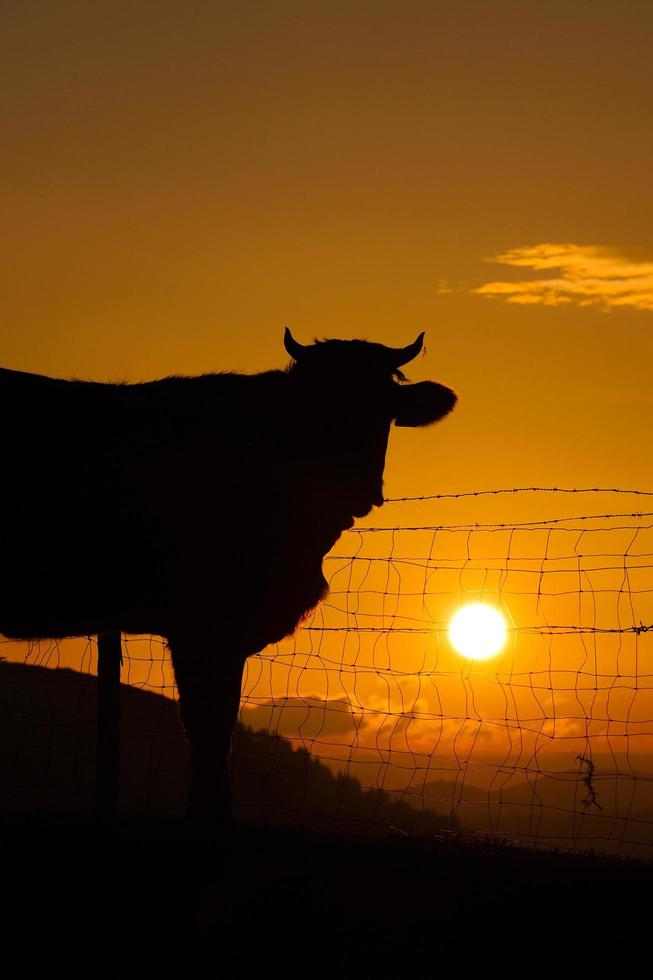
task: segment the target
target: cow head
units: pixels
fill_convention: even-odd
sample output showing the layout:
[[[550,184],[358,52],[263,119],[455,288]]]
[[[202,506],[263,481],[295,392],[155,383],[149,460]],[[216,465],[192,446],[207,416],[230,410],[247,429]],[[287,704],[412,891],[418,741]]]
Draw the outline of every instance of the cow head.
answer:
[[[319,460],[323,472],[328,475],[329,492],[350,516],[359,518],[383,503],[382,478],[390,426],[393,421],[399,426],[417,427],[430,425],[445,416],[455,406],[456,396],[452,390],[435,382],[407,383],[400,368],[416,357],[423,347],[424,332],[408,347],[396,349],[360,340],[327,340],[304,346],[297,342],[287,327],[283,344],[295,363],[289,367],[289,374],[301,393],[297,401],[298,409],[306,413],[304,419],[297,419],[298,430],[304,432],[310,444],[305,446],[307,460]]]

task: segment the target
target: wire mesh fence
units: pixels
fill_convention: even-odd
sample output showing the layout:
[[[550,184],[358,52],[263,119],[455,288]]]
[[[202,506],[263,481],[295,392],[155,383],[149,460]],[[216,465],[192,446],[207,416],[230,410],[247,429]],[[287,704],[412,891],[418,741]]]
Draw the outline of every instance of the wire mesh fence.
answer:
[[[395,499],[341,538],[324,562],[330,593],[291,638],[248,659],[244,675],[239,729],[235,735],[233,775],[236,798],[243,813],[293,819],[430,833],[493,836],[522,843],[651,857],[653,847],[653,513],[640,504],[653,493],[613,489],[517,488]],[[57,779],[57,799],[80,800],[91,781],[92,751],[80,749],[80,725],[92,728],[91,695],[81,686],[66,715],[57,716],[58,693],[48,689],[46,710],[35,695],[35,676],[43,686],[44,667],[69,667],[88,678],[96,672],[96,644],[92,639],[27,645],[5,642],[4,717],[22,718],[5,739],[3,778],[13,789],[13,799],[49,802]],[[155,637],[128,637],[124,644],[123,681],[135,689],[123,723],[123,801],[152,806],[181,804],[185,793],[185,751],[173,709],[177,691],[164,642]],[[451,622],[458,610],[473,603],[496,610],[504,623],[505,639],[493,655],[486,655],[487,624],[473,618],[462,654],[452,642]],[[47,767],[24,742],[36,724],[47,746]],[[64,773],[61,759],[73,760]]]

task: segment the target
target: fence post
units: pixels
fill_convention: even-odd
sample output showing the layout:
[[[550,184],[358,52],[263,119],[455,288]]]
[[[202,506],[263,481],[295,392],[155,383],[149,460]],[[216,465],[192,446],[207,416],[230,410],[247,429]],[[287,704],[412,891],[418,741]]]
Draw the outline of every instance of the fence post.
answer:
[[[95,810],[97,817],[108,818],[114,814],[118,796],[119,762],[120,698],[120,668],[122,660],[121,631],[107,631],[98,635],[98,684],[97,707],[97,742]]]

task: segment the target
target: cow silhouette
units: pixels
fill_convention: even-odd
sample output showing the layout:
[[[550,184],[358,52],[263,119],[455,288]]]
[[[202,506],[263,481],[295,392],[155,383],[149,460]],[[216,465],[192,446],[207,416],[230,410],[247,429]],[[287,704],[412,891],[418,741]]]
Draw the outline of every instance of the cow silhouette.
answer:
[[[406,348],[394,349],[364,341],[327,340],[303,346],[286,329],[285,348],[293,360],[288,368],[254,375],[211,374],[127,385],[63,380],[0,369],[0,410],[3,421],[0,532],[0,632],[9,638],[31,639],[127,633],[162,635],[169,644],[191,756],[189,813],[212,818],[228,811],[227,756],[238,710],[244,659],[290,634],[327,592],[321,561],[345,529],[383,503],[382,478],[390,426],[427,426],[450,412],[457,398],[450,389],[434,382],[407,383],[400,369],[421,351],[424,334]]]

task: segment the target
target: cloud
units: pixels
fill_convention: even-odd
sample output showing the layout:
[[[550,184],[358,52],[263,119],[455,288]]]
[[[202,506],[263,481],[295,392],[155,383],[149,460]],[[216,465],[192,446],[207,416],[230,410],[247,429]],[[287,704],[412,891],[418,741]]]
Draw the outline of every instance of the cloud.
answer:
[[[360,726],[360,717],[354,713],[351,703],[343,699],[324,699],[316,696],[269,699],[257,704],[253,702],[244,702],[241,719],[244,724],[257,730],[264,729],[283,736],[292,737],[300,736],[308,740],[332,736],[353,735]]]
[[[653,310],[653,262],[630,261],[609,248],[593,245],[541,243],[512,249],[493,257],[490,261],[514,267],[538,271],[542,270],[559,274],[521,281],[494,281],[486,283],[474,290],[477,294],[520,304],[599,306],[605,311],[626,307],[642,310]]]

